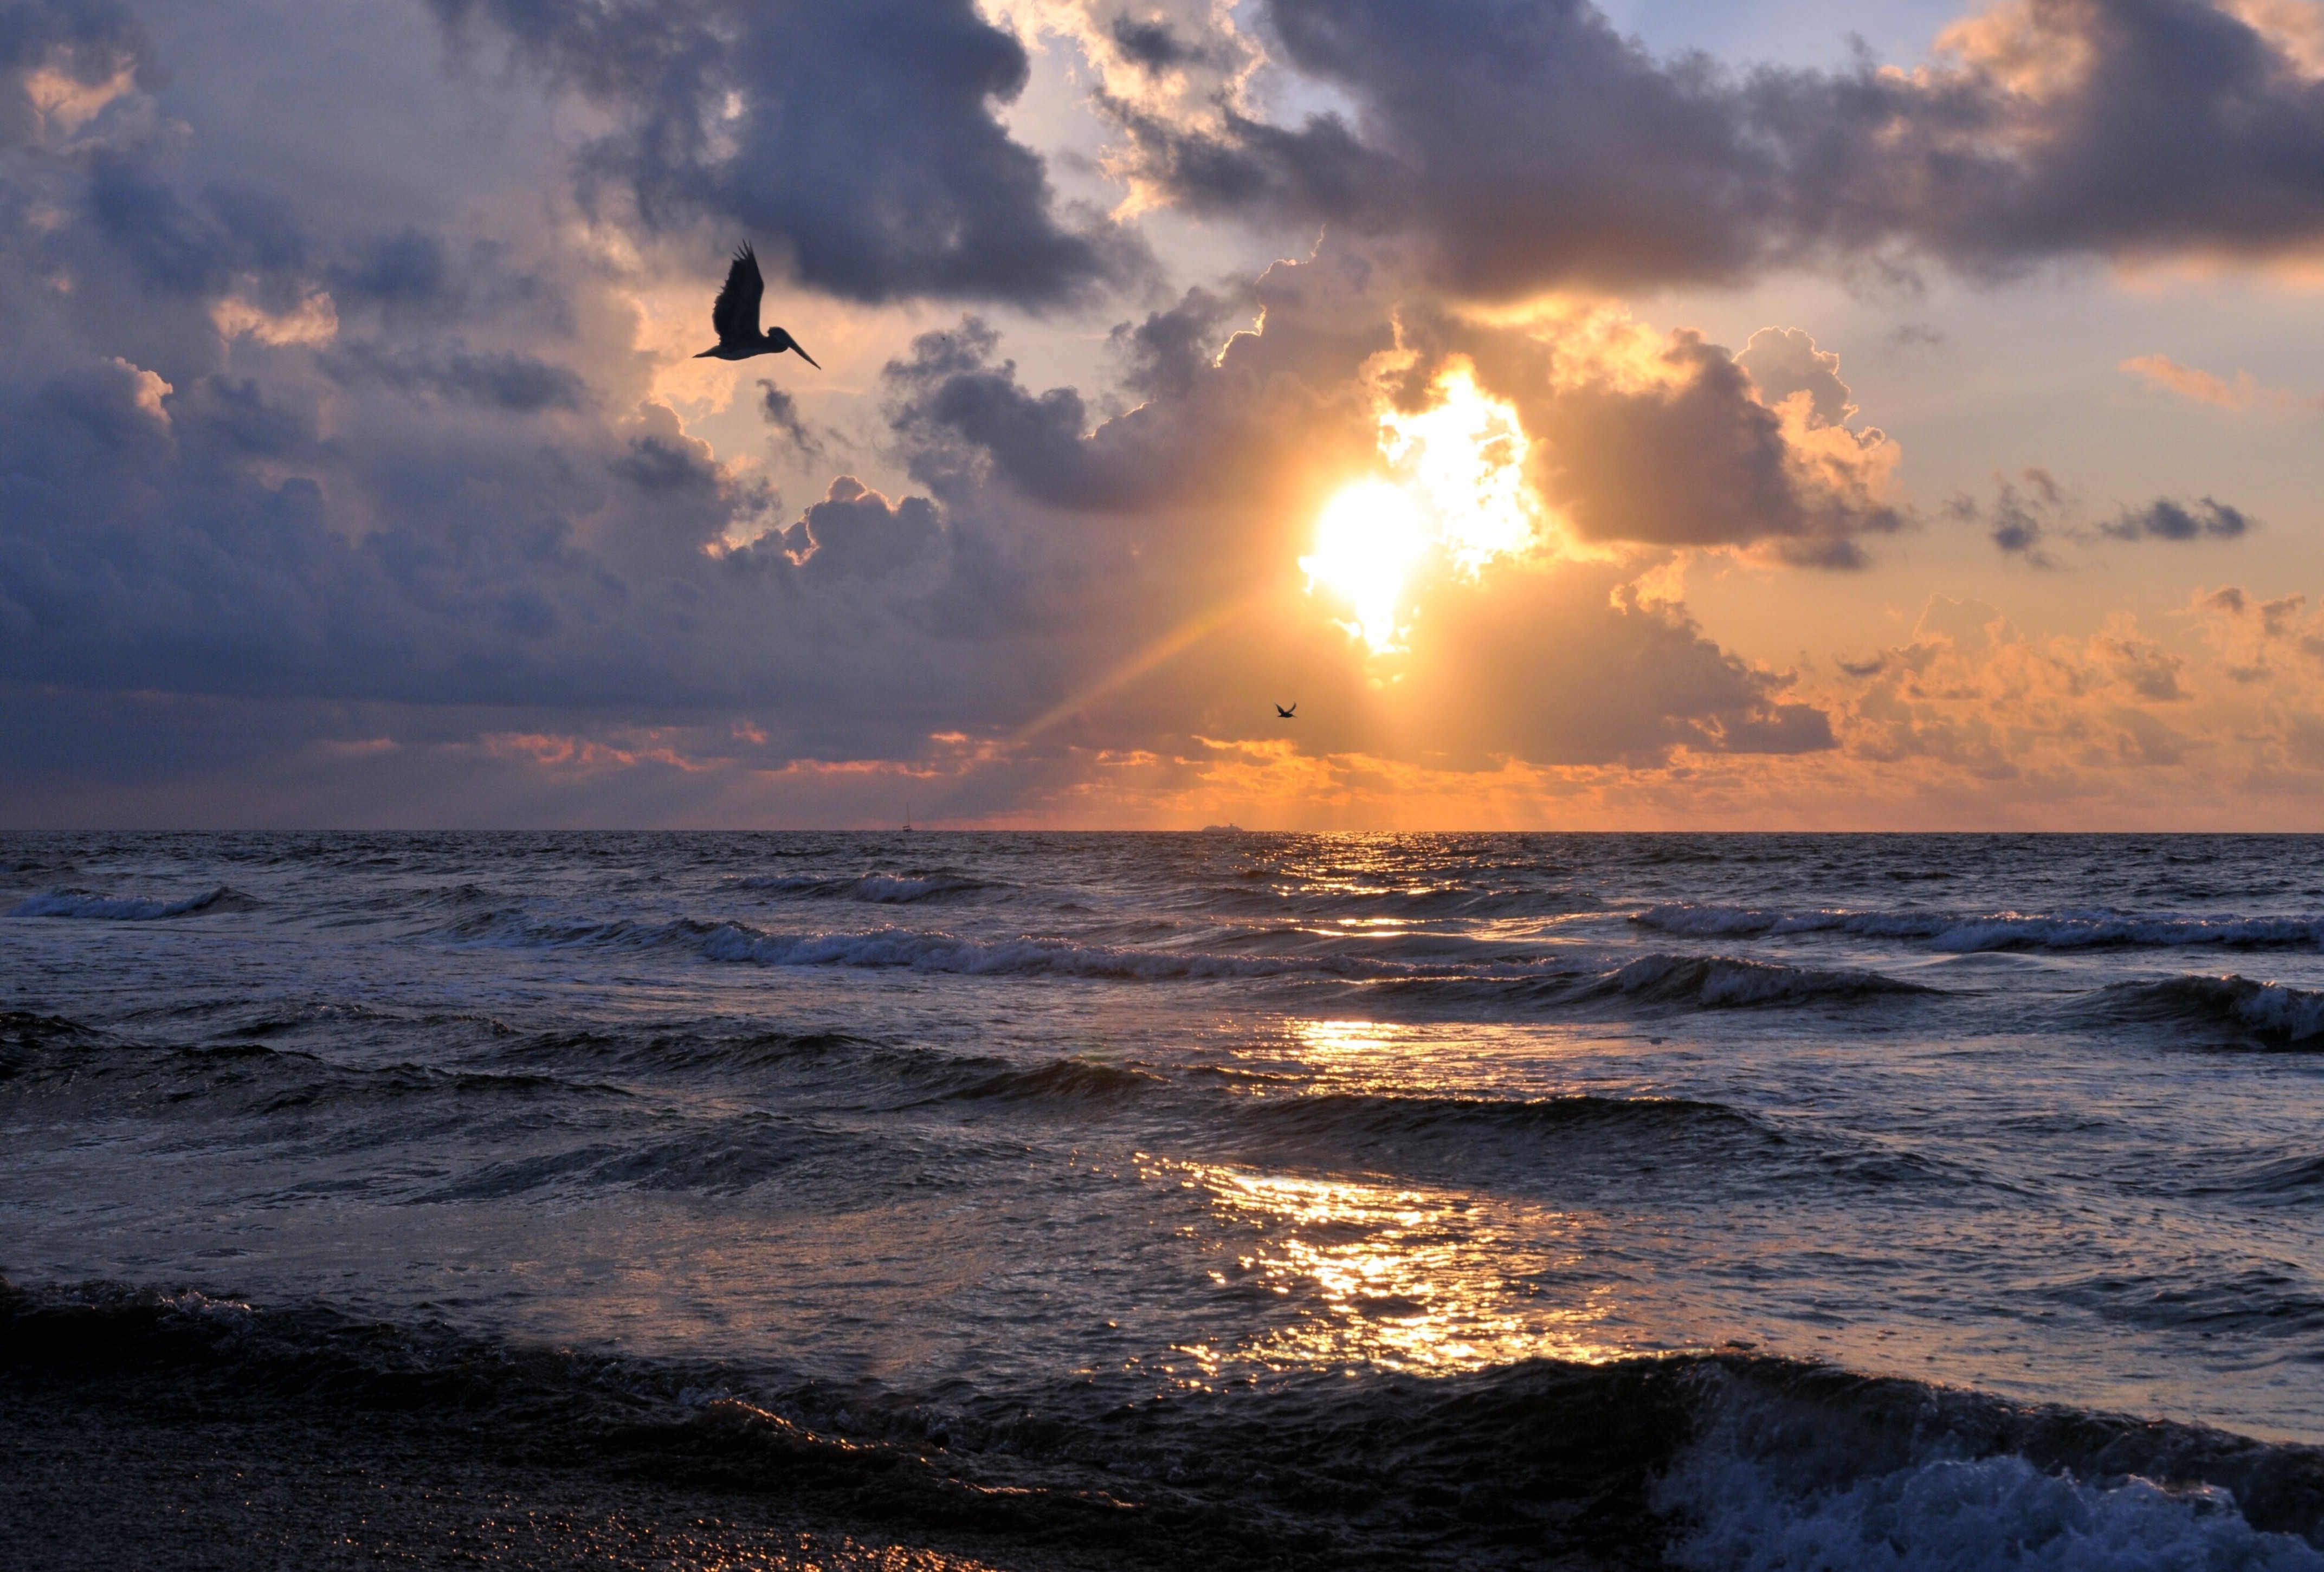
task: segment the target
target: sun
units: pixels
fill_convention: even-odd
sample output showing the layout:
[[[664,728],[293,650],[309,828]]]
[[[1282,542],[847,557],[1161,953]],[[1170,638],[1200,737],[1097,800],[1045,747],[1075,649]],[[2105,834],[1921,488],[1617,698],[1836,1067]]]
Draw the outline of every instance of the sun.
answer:
[[[1457,358],[1435,383],[1436,402],[1420,413],[1404,413],[1382,399],[1379,449],[1396,478],[1359,481],[1333,494],[1317,522],[1314,554],[1298,558],[1313,593],[1320,588],[1346,603],[1355,614],[1350,628],[1378,655],[1397,648],[1399,607],[1413,569],[1432,548],[1441,550],[1452,572],[1473,578],[1498,557],[1525,555],[1536,547],[1540,519],[1536,502],[1524,478],[1528,444],[1514,408],[1480,391],[1471,366]]]
[[[1418,505],[1400,486],[1376,479],[1350,485],[1333,496],[1317,522],[1314,553],[1298,559],[1313,588],[1323,587],[1347,603],[1354,614],[1354,629],[1376,654],[1392,648],[1397,632],[1397,611],[1407,576],[1432,543],[1432,532]]]

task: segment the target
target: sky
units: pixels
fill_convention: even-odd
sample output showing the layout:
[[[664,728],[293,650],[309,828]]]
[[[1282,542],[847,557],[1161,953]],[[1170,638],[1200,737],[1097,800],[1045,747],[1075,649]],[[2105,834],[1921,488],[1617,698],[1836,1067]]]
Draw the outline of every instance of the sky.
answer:
[[[858,827],[1418,829],[2324,829],[2324,6],[2316,0],[127,0],[0,1],[0,828]],[[708,361],[710,299],[743,242],[766,263],[766,312],[814,355]]]

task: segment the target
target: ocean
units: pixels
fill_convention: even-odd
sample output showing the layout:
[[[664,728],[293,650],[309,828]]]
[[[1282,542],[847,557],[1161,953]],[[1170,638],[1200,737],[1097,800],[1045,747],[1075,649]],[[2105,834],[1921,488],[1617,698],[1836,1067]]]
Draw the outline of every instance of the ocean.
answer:
[[[1,1540],[32,1565],[540,1565],[2324,1568],[2324,838],[2138,836],[922,833],[21,835],[0,837]]]

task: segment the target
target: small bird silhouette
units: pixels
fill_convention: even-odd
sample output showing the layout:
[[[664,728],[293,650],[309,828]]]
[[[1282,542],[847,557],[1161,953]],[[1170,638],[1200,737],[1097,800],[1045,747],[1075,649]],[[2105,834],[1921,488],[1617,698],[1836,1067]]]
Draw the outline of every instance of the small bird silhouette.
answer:
[[[784,328],[777,326],[761,334],[759,324],[764,285],[752,246],[746,242],[736,253],[725,281],[714,304],[712,316],[719,344],[694,357],[740,361],[762,354],[797,353],[811,365],[821,368]]]
[[[1298,703],[1295,702],[1290,707],[1286,708],[1277,703],[1276,707],[1277,717],[1286,719],[1296,718],[1296,712]]]

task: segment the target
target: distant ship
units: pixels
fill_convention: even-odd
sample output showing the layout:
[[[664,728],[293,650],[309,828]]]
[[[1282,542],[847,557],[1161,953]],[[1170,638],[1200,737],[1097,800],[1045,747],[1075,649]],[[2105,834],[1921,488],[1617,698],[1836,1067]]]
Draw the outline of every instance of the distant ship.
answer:
[[[1230,823],[1205,825],[1199,832],[1204,834],[1240,834],[1245,832],[1240,825]]]

